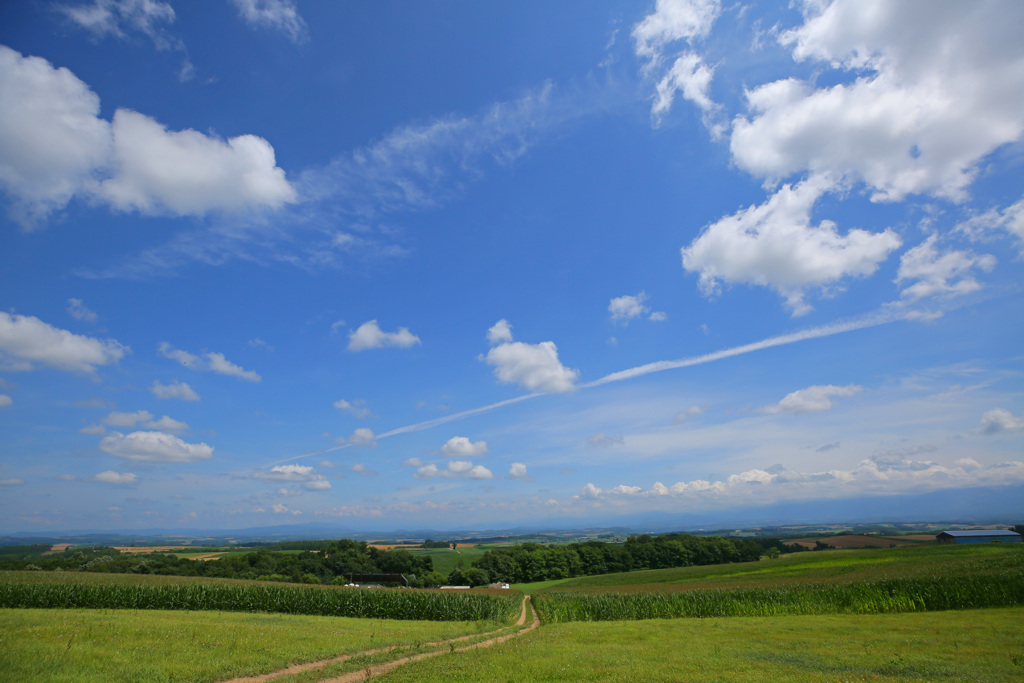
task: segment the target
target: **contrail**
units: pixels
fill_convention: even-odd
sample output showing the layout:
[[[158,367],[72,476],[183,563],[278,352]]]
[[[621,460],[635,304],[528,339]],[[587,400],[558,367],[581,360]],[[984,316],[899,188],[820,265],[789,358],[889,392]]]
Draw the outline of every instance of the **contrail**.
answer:
[[[910,316],[906,310],[888,310],[874,315],[848,321],[829,324],[779,336],[771,337],[752,343],[733,347],[702,355],[679,359],[654,362],[615,372],[593,381],[578,386],[581,390],[663,371],[700,365],[761,350],[878,326],[906,319]],[[438,418],[393,429],[376,436],[377,440],[405,433],[420,431],[513,404],[546,395],[542,393],[533,393]],[[316,455],[320,455],[350,447],[350,442],[330,448],[288,458],[263,466],[269,467]]]
[[[404,433],[420,431],[485,412],[508,405],[545,395],[540,392],[516,397],[481,407],[460,412],[438,418],[393,429],[375,436],[375,441],[385,438]],[[317,455],[321,455],[350,447],[352,443],[346,443],[329,448],[318,450],[314,452],[291,457],[265,465],[264,467],[272,467],[296,460]]]
[[[694,366],[756,351],[806,340],[820,338],[881,325],[906,318],[906,313],[900,314],[884,314],[842,323],[836,323],[769,338],[748,344],[729,348],[703,355],[680,359],[655,362],[616,372],[580,386],[583,389],[672,369]]]

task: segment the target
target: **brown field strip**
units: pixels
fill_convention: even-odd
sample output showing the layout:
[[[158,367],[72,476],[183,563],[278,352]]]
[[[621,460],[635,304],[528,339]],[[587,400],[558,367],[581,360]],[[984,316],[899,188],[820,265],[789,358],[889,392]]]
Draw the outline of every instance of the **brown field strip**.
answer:
[[[194,546],[189,546],[178,545],[174,546],[114,546],[114,549],[120,552],[130,554],[147,554],[162,551],[187,550],[194,552],[201,549]]]
[[[847,535],[816,537],[784,541],[789,544],[799,545],[803,547],[813,549],[818,541],[838,549],[862,549],[871,547],[880,548],[917,546],[927,541],[935,541],[935,535],[921,535],[912,537],[906,536],[896,536],[858,535],[851,534]]]

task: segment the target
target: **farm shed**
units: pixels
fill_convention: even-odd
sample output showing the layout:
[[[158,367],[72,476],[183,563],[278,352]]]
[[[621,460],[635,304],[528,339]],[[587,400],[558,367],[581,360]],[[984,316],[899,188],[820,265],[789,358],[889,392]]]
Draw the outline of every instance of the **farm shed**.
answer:
[[[985,543],[994,541],[1007,542],[1022,542],[1020,534],[1009,530],[967,530],[963,531],[946,531],[939,533],[936,537],[939,543],[954,544]]]
[[[380,586],[409,586],[409,578],[415,579],[415,575],[411,575],[407,577],[403,574],[398,573],[384,574],[364,574],[353,573],[345,575],[351,583],[367,587],[371,583],[373,587]]]

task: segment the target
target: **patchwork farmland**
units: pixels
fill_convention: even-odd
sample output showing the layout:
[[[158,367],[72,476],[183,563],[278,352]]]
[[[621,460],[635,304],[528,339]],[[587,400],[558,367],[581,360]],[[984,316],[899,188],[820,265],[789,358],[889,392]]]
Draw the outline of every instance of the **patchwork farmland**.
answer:
[[[1024,636],[1024,547],[996,544],[961,547],[927,545],[890,549],[840,550],[790,554],[760,561],[607,574],[522,586],[523,591],[453,591],[297,586],[238,580],[85,572],[0,572],[0,620],[5,634],[0,666],[8,680],[93,680],[112,677],[135,680],[215,681],[274,674],[274,680],[488,681],[495,680],[722,680],[726,681],[927,680],[1015,681],[1024,671],[1020,648]],[[530,628],[532,607],[536,607],[540,628]]]

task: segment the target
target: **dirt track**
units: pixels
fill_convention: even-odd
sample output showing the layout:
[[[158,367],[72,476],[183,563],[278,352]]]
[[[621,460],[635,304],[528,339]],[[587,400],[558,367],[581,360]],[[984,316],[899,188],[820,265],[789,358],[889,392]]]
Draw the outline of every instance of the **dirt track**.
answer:
[[[530,602],[529,611],[532,616],[532,621],[526,628],[507,634],[490,638],[460,647],[454,647],[455,643],[497,633],[504,629],[481,634],[474,634],[435,642],[425,643],[423,647],[434,648],[430,651],[404,657],[332,678],[322,680],[322,683],[353,683],[366,680],[393,670],[405,664],[446,653],[451,653],[489,646],[517,637],[539,626],[539,619]],[[231,679],[223,683],[261,683],[344,662],[357,657],[374,655],[397,650],[404,646],[396,646],[368,650],[303,664],[294,665],[277,671],[257,676]],[[527,617],[528,597],[524,596],[521,614],[516,625],[525,626]]]

